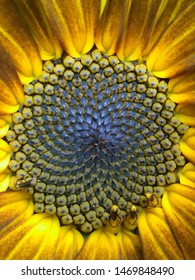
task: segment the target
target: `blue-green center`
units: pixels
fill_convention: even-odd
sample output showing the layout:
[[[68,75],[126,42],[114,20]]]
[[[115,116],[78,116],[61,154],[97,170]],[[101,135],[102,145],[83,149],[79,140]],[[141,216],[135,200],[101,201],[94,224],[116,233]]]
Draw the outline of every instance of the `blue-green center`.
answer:
[[[147,70],[145,65],[134,62],[123,63],[115,56],[108,57],[95,50],[90,54],[78,59],[66,56],[60,60],[48,61],[44,63],[42,75],[30,84],[24,86],[25,102],[19,111],[13,115],[13,125],[7,136],[8,140],[14,151],[10,164],[10,168],[17,179],[17,188],[25,187],[33,194],[35,206],[35,212],[47,212],[52,214],[56,213],[62,224],[74,223],[84,232],[89,232],[108,222],[113,205],[117,205],[117,214],[122,222],[130,212],[134,205],[137,211],[148,206],[148,194],[156,193],[158,205],[163,192],[164,186],[178,181],[176,171],[178,166],[183,166],[185,162],[178,145],[181,136],[187,129],[174,115],[175,104],[166,96],[167,84],[150,75]]]

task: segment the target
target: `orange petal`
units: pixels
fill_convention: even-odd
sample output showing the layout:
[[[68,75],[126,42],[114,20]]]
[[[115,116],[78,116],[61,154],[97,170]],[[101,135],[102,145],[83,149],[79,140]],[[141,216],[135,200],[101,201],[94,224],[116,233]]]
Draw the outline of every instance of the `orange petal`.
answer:
[[[148,0],[142,0],[141,2],[136,0],[132,0],[131,3],[130,12],[127,6],[126,11],[129,19],[125,20],[125,24],[123,32],[122,37],[118,43],[117,52],[118,57],[122,60],[136,60],[140,58],[146,46],[155,22],[157,13],[162,1]]]
[[[116,51],[116,45],[118,41],[123,28],[123,24],[126,7],[126,2],[123,0],[108,0],[104,9],[103,14],[98,24],[95,35],[95,43],[98,49],[103,52],[107,53],[109,55],[114,54]]]
[[[55,255],[55,259],[60,260],[64,259],[65,260],[71,260],[75,259],[77,255],[81,249],[83,245],[84,241],[84,239],[82,235],[73,225],[68,225],[70,226],[64,226],[60,228],[60,230],[58,242]]]
[[[89,235],[82,248],[77,257],[77,259],[88,260],[114,260],[121,259],[122,257],[122,248],[117,235],[115,235],[108,231],[103,227],[97,230],[96,230]]]
[[[144,210],[140,216],[138,220],[138,224],[139,232],[141,239],[143,250],[144,259],[155,259],[160,260],[169,259],[173,260],[174,259],[183,259],[183,256],[174,238],[165,218],[162,208],[150,208]]]
[[[195,104],[195,72],[191,72],[183,75],[179,75],[179,76],[172,79],[171,78],[168,84],[168,92],[169,98],[173,100],[175,102],[181,104],[179,103],[191,104]]]
[[[195,128],[190,128],[185,134],[181,140],[180,143],[180,147],[181,151],[186,158],[191,162],[194,164],[195,164]]]
[[[177,75],[185,73],[190,70],[194,69],[195,65],[194,52],[195,54],[195,45],[194,41],[195,33],[195,16],[194,18],[195,10],[195,2],[194,2],[186,8],[168,27],[152,50],[147,59],[147,64],[148,70],[158,77],[164,78],[168,78],[173,77]]]
[[[17,0],[16,2],[19,7],[24,18],[29,27],[30,30],[35,40],[39,50],[42,59],[45,60],[49,60],[54,58],[58,58],[61,56],[62,52],[62,48],[59,43],[54,33],[52,33],[51,29],[47,20],[42,4],[41,4],[40,0],[29,1],[27,0]]]
[[[191,163],[187,163],[179,172],[179,176],[180,182],[181,184],[186,185],[193,187],[195,187],[195,165],[194,165]]]
[[[186,259],[190,259],[195,260],[195,192],[193,188],[186,186],[178,184],[173,184],[175,185],[170,186],[165,189],[165,193],[162,200],[162,206],[169,224],[174,236],[182,251]]]
[[[0,138],[1,138],[6,135],[10,125],[12,121],[12,119],[10,115],[0,115]]]
[[[0,139],[0,173],[1,173],[7,168],[10,161],[11,154],[12,152],[10,147],[4,140]]]
[[[66,52],[74,57],[79,57],[84,54],[91,50],[94,44],[94,35],[96,26],[100,16],[100,6],[101,2],[99,1],[83,0],[79,1],[69,0],[47,0],[42,2],[43,4],[50,23],[59,40]]]
[[[150,52],[151,50],[158,40],[162,35],[167,28],[168,25],[175,20],[175,19],[185,8],[189,6],[189,4],[193,2],[195,0],[179,0],[181,1],[175,0],[164,0],[166,1],[162,1],[157,16],[157,20],[154,27],[153,31],[151,32],[147,47],[144,51],[143,56],[147,56]]]
[[[21,84],[17,74],[15,68],[12,63],[11,59],[8,55],[3,48],[0,48],[0,65],[1,63],[0,72],[0,114],[11,114],[17,111],[19,107],[24,101],[24,96]]]
[[[32,36],[27,28],[22,16],[19,11],[16,5],[11,1],[1,0],[0,24],[0,42],[9,54],[20,76],[21,73],[21,77],[27,77],[32,79],[40,75],[42,66],[38,50]]]

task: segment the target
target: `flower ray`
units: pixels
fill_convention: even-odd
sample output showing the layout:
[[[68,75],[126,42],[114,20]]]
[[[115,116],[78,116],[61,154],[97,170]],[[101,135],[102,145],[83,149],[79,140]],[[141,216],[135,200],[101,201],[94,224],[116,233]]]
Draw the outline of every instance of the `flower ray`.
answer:
[[[195,66],[194,54],[195,50],[194,38],[195,34],[195,21],[194,17],[195,9],[195,4],[194,2],[186,8],[176,19],[173,23],[168,26],[166,30],[163,34],[160,39],[151,51],[147,60],[147,64],[148,70],[152,72],[155,75],[162,78],[168,78],[173,77],[177,75],[182,74],[187,71],[193,70]],[[161,59],[163,56],[163,60]]]
[[[138,227],[141,240],[143,248],[143,254],[145,259],[183,259],[183,255],[181,253],[168,225],[167,225],[163,211],[161,208],[151,208],[144,210],[140,217],[138,221]]]
[[[62,48],[54,33],[52,32],[48,22],[42,5],[40,1],[38,0],[31,1],[25,0],[15,0],[16,3],[20,9],[24,18],[26,21],[39,49],[40,55],[43,60],[47,60],[60,57],[62,53]]]
[[[162,206],[174,236],[182,251],[186,259],[190,259],[194,260],[195,256],[195,245],[194,241],[195,237],[195,206],[194,208],[195,194],[194,189],[190,187],[182,185],[175,185],[177,184],[167,187],[165,194],[162,200]]]
[[[83,54],[87,53],[94,45],[94,35],[97,22],[100,16],[100,1],[89,1],[91,0],[83,1],[65,1],[65,5],[63,0],[58,1],[54,0],[48,1],[42,1],[47,15],[52,27],[56,33],[59,40],[66,52],[71,55],[75,57],[79,57]]]
[[[0,40],[1,44],[6,50],[9,54],[17,70],[22,82],[25,82],[25,77],[27,77],[28,82],[40,74],[41,69],[41,65],[42,65],[38,50],[32,36],[30,34],[22,17],[13,1],[9,1],[1,0],[0,26],[0,30],[1,38]],[[15,25],[17,21],[17,26]]]

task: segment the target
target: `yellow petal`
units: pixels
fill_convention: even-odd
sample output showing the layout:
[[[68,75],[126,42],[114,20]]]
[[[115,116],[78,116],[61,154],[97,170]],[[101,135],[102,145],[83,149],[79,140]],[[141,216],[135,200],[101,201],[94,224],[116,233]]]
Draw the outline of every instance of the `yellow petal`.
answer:
[[[20,105],[21,104],[22,104],[24,100],[24,96],[21,84],[17,74],[14,66],[12,63],[11,59],[2,47],[0,49],[0,65],[1,63],[0,72],[0,114],[11,114],[17,111]]]
[[[122,0],[108,0],[104,9],[103,14],[98,24],[95,35],[95,43],[98,49],[103,52],[107,53],[109,55],[114,54],[116,51],[116,45],[118,41],[123,28],[123,24],[125,13],[126,8],[127,10],[126,3],[126,2]]]
[[[195,192],[193,188],[186,186],[178,184],[173,185],[166,188],[165,193],[162,200],[162,206],[174,236],[182,251],[186,259],[190,259],[195,260]]]
[[[27,219],[33,214],[34,208],[31,197],[29,193],[21,192],[2,192],[4,193],[0,193],[0,233],[1,237],[5,235],[5,232],[8,232],[18,226],[18,224],[22,223]]]
[[[195,45],[194,41],[195,33],[195,16],[194,18],[195,10],[195,2],[194,2],[186,8],[168,27],[152,50],[147,60],[147,64],[148,70],[152,72],[155,75],[162,78],[168,78],[173,77],[177,75],[185,73],[190,70],[194,69],[195,65],[194,52],[195,54]]]
[[[11,154],[12,152],[10,147],[4,140],[0,139],[0,173],[2,173],[8,166],[10,160]]]
[[[191,104],[195,104],[195,72],[191,72],[183,75],[179,75],[179,76],[172,79],[171,78],[168,84],[168,92],[169,98],[173,100],[175,102],[181,104],[179,103]]]
[[[119,231],[117,236],[121,245],[122,250],[122,259],[133,260],[143,259],[142,258],[142,246],[140,241],[140,237],[138,235],[134,234],[126,228],[122,226],[121,231]]]
[[[1,138],[6,135],[10,125],[12,121],[12,119],[10,115],[0,115],[0,138]]]
[[[91,50],[94,44],[94,34],[96,26],[100,16],[100,1],[82,0],[46,0],[47,1],[42,1],[47,15],[53,29],[66,52],[74,57],[79,57],[84,54]]]
[[[153,30],[150,35],[149,41],[147,46],[143,53],[143,56],[147,56],[160,37],[161,37],[163,33],[167,28],[167,27],[171,22],[175,20],[175,19],[188,5],[194,1],[195,0],[179,0],[181,1],[175,0],[164,0],[166,1],[162,1],[156,17],[157,19]]]
[[[181,151],[186,158],[191,162],[194,164],[195,164],[195,128],[190,128],[185,134],[181,140],[180,143],[180,147]]]
[[[144,210],[140,216],[138,220],[138,224],[139,232],[141,239],[143,250],[144,259],[156,259],[160,260],[167,259],[183,259],[183,256],[174,238],[165,218],[162,208],[150,208]]]
[[[177,106],[175,111],[177,116],[181,122],[189,126],[195,126],[195,105],[187,105],[189,104],[185,105],[186,104],[182,105],[181,104]]]
[[[179,175],[180,183],[184,185],[189,185],[187,186],[195,187],[195,165],[192,164],[192,163],[188,163],[180,170]]]
[[[7,168],[3,173],[0,173],[0,192],[2,192],[6,191],[9,185],[11,173],[10,172]]]
[[[47,20],[42,4],[41,4],[40,0],[29,1],[27,0],[17,0],[16,2],[19,7],[24,18],[29,27],[30,30],[35,40],[39,50],[42,59],[45,60],[49,60],[54,58],[58,58],[61,56],[62,52],[62,48],[59,43],[54,33],[52,33],[51,29]]]
[[[118,236],[113,234],[108,231],[103,227],[97,230],[96,230],[89,235],[77,257],[77,259],[88,260],[114,260],[121,259],[122,257],[122,249]]]
[[[81,249],[83,245],[84,241],[84,239],[82,235],[74,226],[70,225],[68,226],[64,226],[60,228],[60,230],[58,242],[55,255],[55,259],[60,260],[71,260],[75,259],[77,255]]]
[[[7,259],[53,259],[55,255],[55,251],[58,239],[59,231],[60,227],[58,218],[55,216],[51,216],[44,213],[39,214],[33,214],[30,218],[19,224],[15,228],[11,230],[7,229],[7,230],[1,238],[0,243],[1,248],[3,248],[4,258]]]
[[[32,36],[27,28],[22,16],[19,11],[16,5],[11,1],[1,0],[0,24],[0,43],[6,50],[9,54],[19,74],[21,73],[22,75],[33,78],[39,76],[41,72],[42,68],[41,60],[39,54],[38,50]]]
[[[142,0],[141,2],[136,0],[132,0],[131,3],[130,11],[126,7],[126,11],[128,14],[128,18],[125,22],[125,25],[123,31],[122,37],[119,42],[117,49],[117,53],[118,57],[122,60],[136,60],[140,58],[146,46],[155,22],[157,13],[162,1],[148,0]]]

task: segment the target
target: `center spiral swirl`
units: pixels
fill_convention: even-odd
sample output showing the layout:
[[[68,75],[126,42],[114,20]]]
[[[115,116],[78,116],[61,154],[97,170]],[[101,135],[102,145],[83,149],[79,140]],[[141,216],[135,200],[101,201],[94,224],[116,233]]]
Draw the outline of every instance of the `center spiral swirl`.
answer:
[[[57,214],[62,224],[75,224],[84,232],[90,232],[108,222],[113,205],[117,206],[119,218],[122,222],[131,210],[132,206],[136,206],[136,213],[140,212],[142,207],[148,206],[148,194],[156,193],[159,203],[165,186],[177,182],[177,168],[185,164],[184,158],[181,154],[179,147],[180,136],[186,131],[187,127],[179,122],[174,114],[175,104],[168,98],[166,93],[167,85],[165,81],[161,81],[149,74],[144,63],[121,62],[116,56],[107,56],[95,50],[78,60],[66,55],[60,60],[48,61],[44,63],[42,75],[30,84],[24,86],[25,102],[19,111],[13,115],[13,125],[7,135],[7,139],[14,152],[9,167],[12,171],[14,176],[19,179],[19,188],[26,182],[29,182],[28,189],[33,195],[35,207],[35,212],[45,212],[53,214]],[[31,178],[37,178],[36,184],[32,186]]]

